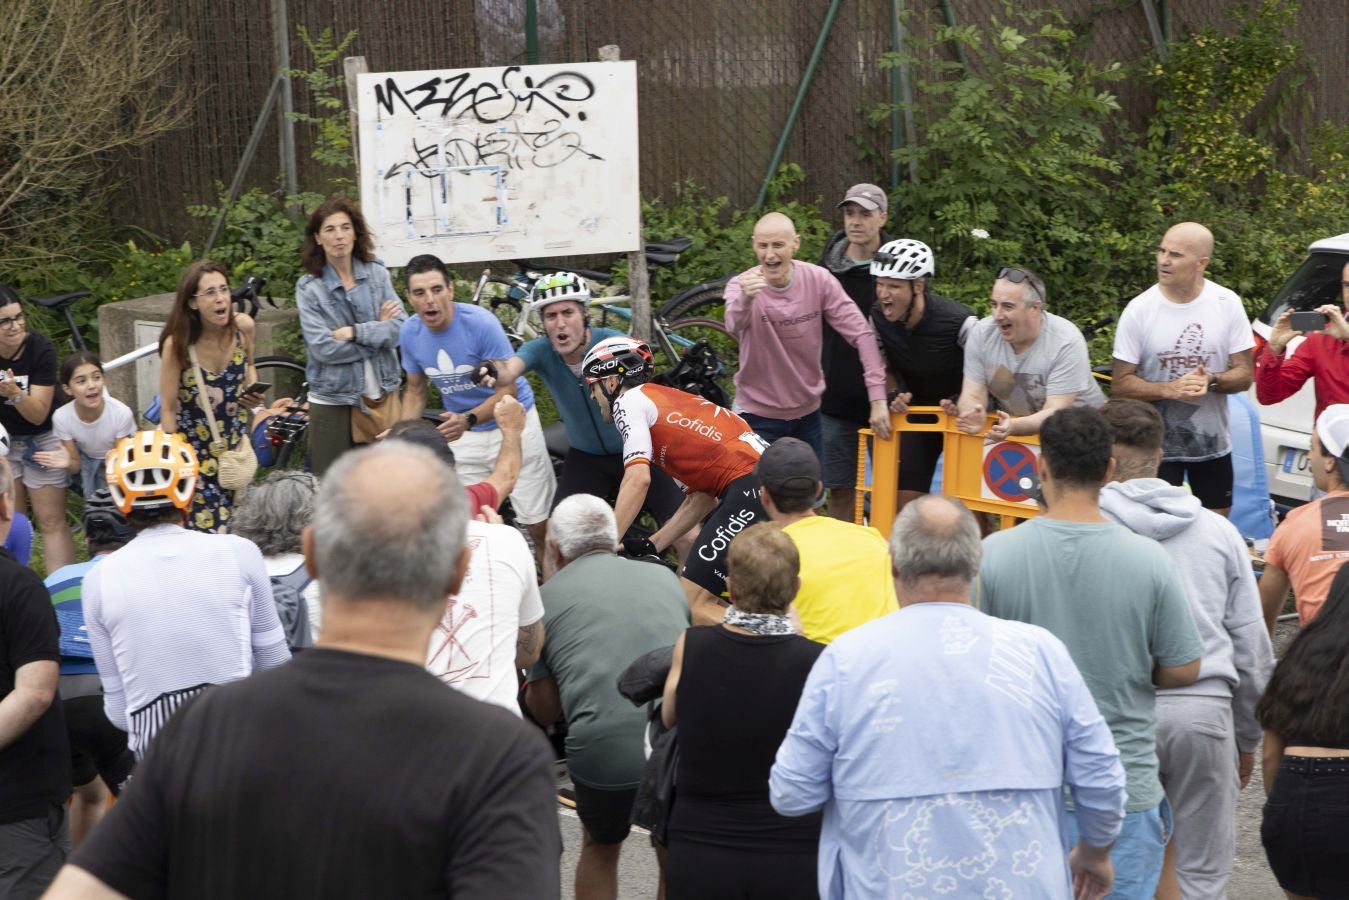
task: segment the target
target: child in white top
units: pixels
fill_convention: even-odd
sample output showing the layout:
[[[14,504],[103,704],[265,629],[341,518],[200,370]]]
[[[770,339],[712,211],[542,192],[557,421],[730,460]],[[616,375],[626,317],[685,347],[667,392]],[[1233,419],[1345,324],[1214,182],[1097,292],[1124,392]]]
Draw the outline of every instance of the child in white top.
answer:
[[[40,464],[80,474],[85,497],[106,484],[104,469],[105,456],[120,438],[136,433],[134,417],[128,405],[106,394],[102,364],[97,356],[82,350],[66,358],[59,369],[60,382],[73,401],[58,408],[52,418],[52,433],[61,443],[61,449],[35,453],[35,458]]]

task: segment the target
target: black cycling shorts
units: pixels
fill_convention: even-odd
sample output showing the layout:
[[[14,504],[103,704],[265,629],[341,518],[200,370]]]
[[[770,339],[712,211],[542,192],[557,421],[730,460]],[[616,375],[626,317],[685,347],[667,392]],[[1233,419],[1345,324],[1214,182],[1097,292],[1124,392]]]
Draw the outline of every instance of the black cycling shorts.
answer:
[[[1201,502],[1203,508],[1213,510],[1230,508],[1232,504],[1234,481],[1234,472],[1231,453],[1218,458],[1199,462],[1173,461],[1162,461],[1157,476],[1173,485],[1180,486],[1188,480],[1191,491]]]
[[[734,536],[754,524],[769,520],[759,500],[759,483],[757,475],[751,473],[734,480],[722,494],[719,504],[707,518],[685,562],[681,575],[718,598],[726,594],[726,558],[729,545]]]
[[[630,821],[637,792],[637,788],[615,789],[602,789],[588,786],[573,779],[577,815],[588,834],[595,843],[609,845],[621,843],[628,835],[631,827]]]
[[[102,694],[63,700],[63,710],[70,742],[74,786],[86,785],[100,775],[115,796],[134,768],[134,756],[128,748],[127,734],[116,727],[106,717]]]
[[[615,503],[624,472],[621,454],[596,455],[570,448],[565,456],[553,503],[554,508],[562,499],[575,494],[584,493],[600,497],[611,504]],[[683,502],[684,494],[671,477],[656,467],[651,465],[651,480],[643,507],[659,524],[664,524]]]

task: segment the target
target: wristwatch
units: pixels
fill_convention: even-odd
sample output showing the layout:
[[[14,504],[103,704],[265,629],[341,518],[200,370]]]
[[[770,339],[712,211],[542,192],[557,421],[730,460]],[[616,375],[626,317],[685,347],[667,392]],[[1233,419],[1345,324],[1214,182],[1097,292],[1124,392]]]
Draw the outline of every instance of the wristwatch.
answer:
[[[478,417],[474,412],[470,412],[465,415],[468,429],[478,425]]]

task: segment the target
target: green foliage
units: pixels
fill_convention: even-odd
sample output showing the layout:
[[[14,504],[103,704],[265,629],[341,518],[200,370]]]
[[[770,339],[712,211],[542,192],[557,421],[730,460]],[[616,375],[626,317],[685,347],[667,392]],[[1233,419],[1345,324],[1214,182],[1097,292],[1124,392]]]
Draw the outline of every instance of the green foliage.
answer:
[[[318,114],[295,112],[290,114],[291,120],[313,126],[315,140],[312,158],[327,167],[339,170],[339,174],[331,176],[327,186],[330,193],[350,192],[356,185],[350,174],[353,170],[352,139],[345,98],[345,76],[341,68],[341,62],[346,50],[355,40],[358,31],[351,30],[338,42],[332,28],[325,28],[315,39],[302,23],[295,29],[313,61],[312,69],[290,69],[287,74],[306,83]]]
[[[647,239],[654,241],[686,236],[693,239],[692,247],[682,254],[676,267],[657,270],[652,288],[655,307],[688,287],[741,272],[755,264],[751,235],[760,213],[750,209],[732,210],[727,196],[711,197],[691,179],[675,186],[674,201],[643,200],[643,228]],[[817,203],[804,203],[792,198],[804,181],[806,172],[797,163],[782,164],[769,184],[764,211],[780,211],[794,220],[801,240],[800,259],[813,261],[819,258],[828,239],[835,229],[823,216]],[[626,280],[626,259],[614,267],[620,279]]]
[[[284,197],[255,188],[250,189],[231,203],[227,203],[225,187],[221,184],[219,201],[214,205],[193,205],[188,207],[189,215],[213,222],[223,209],[225,217],[220,239],[210,251],[210,257],[230,267],[232,279],[239,281],[250,274],[266,278],[270,290],[289,297],[296,281],[302,273],[300,266],[300,250],[303,244],[305,216],[326,198],[314,192]]]
[[[992,271],[1004,263],[1031,266],[1046,278],[1051,309],[1070,318],[1090,319],[1112,304],[1121,279],[1102,276],[1102,264],[1127,252],[1130,243],[1107,210],[1112,200],[1110,185],[1123,169],[1114,152],[1121,138],[1115,126],[1120,105],[1109,87],[1125,76],[1118,63],[1099,67],[1074,51],[1076,36],[1057,10],[1028,10],[1004,2],[1003,14],[986,29],[970,26],[933,28],[934,43],[956,42],[963,46],[971,64],[968,72],[921,46],[914,51],[918,143],[896,152],[902,164],[917,163],[918,181],[897,187],[892,218],[899,233],[928,242],[937,257],[936,289],[979,308],[986,307]],[[885,104],[872,111],[873,120],[886,119],[895,107]],[[882,60],[883,67],[901,63],[893,53]]]

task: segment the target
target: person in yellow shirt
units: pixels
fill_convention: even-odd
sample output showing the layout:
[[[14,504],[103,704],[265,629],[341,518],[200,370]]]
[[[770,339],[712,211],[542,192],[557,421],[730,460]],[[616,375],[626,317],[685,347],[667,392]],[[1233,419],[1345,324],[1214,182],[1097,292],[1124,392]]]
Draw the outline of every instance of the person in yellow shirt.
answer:
[[[783,528],[796,545],[800,556],[800,588],[793,604],[804,636],[825,645],[848,630],[897,610],[888,543],[876,529],[817,515],[815,509],[823,493],[820,462],[810,444],[787,436],[776,441],[765,450],[756,468],[760,484],[760,499],[771,520]]]

